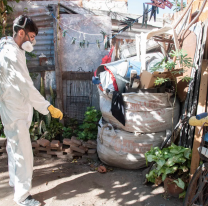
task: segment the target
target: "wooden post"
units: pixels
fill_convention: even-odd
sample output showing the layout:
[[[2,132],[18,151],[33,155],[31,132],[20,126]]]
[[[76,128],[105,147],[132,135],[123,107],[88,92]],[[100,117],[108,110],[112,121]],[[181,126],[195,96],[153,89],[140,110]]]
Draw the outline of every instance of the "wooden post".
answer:
[[[57,99],[58,107],[63,113],[63,96],[62,73],[61,63],[60,56],[60,50],[58,45],[59,37],[59,25],[55,18],[54,20],[53,18],[53,22],[54,40],[54,46],[55,60],[55,64],[56,82],[56,87]],[[59,5],[53,5],[53,14],[58,21],[59,19]],[[60,122],[64,124],[64,121],[63,120]]]
[[[181,9],[180,9],[182,12],[183,8],[183,0],[181,0]]]
[[[202,64],[201,77],[200,87],[199,94],[197,110],[197,115],[206,111],[207,90],[208,82],[208,62],[207,60],[203,60]],[[203,134],[203,130],[201,130],[200,134],[198,134],[199,130],[200,130],[201,126],[196,126],[195,129],[195,133],[193,147],[192,156],[190,173],[191,175],[191,179],[192,177],[199,165],[200,157],[199,158],[198,147],[199,147],[201,142],[201,138]]]

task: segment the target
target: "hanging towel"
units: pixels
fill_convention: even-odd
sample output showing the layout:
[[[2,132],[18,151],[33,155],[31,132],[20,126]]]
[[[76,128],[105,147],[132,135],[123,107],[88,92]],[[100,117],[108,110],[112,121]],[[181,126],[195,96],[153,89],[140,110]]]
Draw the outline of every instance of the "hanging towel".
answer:
[[[112,114],[115,118],[125,126],[125,116],[124,105],[122,93],[118,92],[119,91],[114,91],[113,93],[112,104],[111,108]]]

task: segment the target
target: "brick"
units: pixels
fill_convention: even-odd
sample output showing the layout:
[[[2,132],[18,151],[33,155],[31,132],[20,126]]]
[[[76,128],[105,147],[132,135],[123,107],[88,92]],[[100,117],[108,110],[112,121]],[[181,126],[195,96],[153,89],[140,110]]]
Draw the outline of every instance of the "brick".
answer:
[[[70,148],[74,151],[84,154],[86,152],[84,150],[79,148],[79,147],[74,146],[70,146]]]
[[[8,157],[7,153],[2,153],[2,155],[0,155],[2,157]]]
[[[82,146],[89,148],[96,149],[97,147],[98,146],[87,143],[83,143]]]
[[[46,148],[50,149],[49,150],[62,151],[62,145],[61,142],[59,147],[55,147],[47,146]]]
[[[74,152],[71,154],[73,157],[78,156],[83,156],[83,154],[78,152]]]
[[[58,156],[63,155],[63,152],[57,151],[47,151],[47,154],[52,155],[57,155]]]
[[[94,154],[98,151],[95,149],[89,149],[88,152],[88,154]]]
[[[79,148],[85,151],[88,151],[88,148],[83,146],[79,146]]]
[[[63,152],[70,153],[70,154],[74,152],[73,151],[71,148],[66,148],[62,150]]]
[[[41,146],[36,142],[32,142],[32,147],[35,148]]]
[[[50,157],[52,156],[44,153],[38,153],[34,156],[41,157],[48,158],[52,158]]]
[[[66,137],[63,141],[63,144],[66,145],[79,146],[79,145],[71,141],[73,140],[69,139],[66,139]]]
[[[0,147],[5,147],[6,145],[7,139],[5,138],[0,137]]]
[[[50,143],[50,141],[42,138],[38,140],[37,139],[37,143],[42,146],[45,147],[49,145]]]
[[[97,141],[95,140],[88,140],[87,143],[94,145],[98,146],[97,145]]]
[[[82,144],[81,141],[76,138],[77,137],[72,136],[71,139],[72,142],[78,145],[81,145]]]
[[[1,148],[0,151],[0,153],[7,153],[6,148]]]
[[[48,148],[42,147],[38,147],[34,149],[37,151],[48,151],[50,149]]]
[[[65,159],[73,160],[73,158],[72,154],[68,154],[66,155],[62,155],[58,156],[58,158]]]
[[[51,148],[54,148],[52,147],[56,148],[60,147],[60,141],[58,140],[52,140],[51,144]]]

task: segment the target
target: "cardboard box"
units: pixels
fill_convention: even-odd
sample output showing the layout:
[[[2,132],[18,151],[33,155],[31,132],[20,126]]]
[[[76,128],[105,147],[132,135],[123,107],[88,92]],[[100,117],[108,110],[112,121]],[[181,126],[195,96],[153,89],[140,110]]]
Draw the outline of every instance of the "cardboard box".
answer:
[[[151,88],[155,86],[155,83],[154,83],[157,78],[157,77],[162,78],[171,78],[172,76],[170,72],[169,71],[167,72],[155,72],[151,73],[147,71],[143,71],[141,74],[140,79],[140,88],[143,89],[147,89]],[[173,75],[176,77],[182,76],[182,74],[175,74],[177,75]],[[176,71],[181,69],[176,69],[178,70],[173,70]]]

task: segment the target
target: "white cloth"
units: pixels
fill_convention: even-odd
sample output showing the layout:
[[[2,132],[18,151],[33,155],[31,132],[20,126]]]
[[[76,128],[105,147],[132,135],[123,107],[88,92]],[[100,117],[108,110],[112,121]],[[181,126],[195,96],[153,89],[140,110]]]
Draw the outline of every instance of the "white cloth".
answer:
[[[45,115],[49,113],[47,109],[50,103],[44,99],[44,98],[34,86],[26,65],[25,51],[21,50],[11,37],[0,39],[0,114],[7,140],[8,164],[9,165],[10,185],[14,185],[15,190],[14,199],[17,202],[21,202],[29,195],[29,191],[31,187],[31,183],[33,170],[33,156],[29,130],[33,114],[33,107],[41,113]]]

